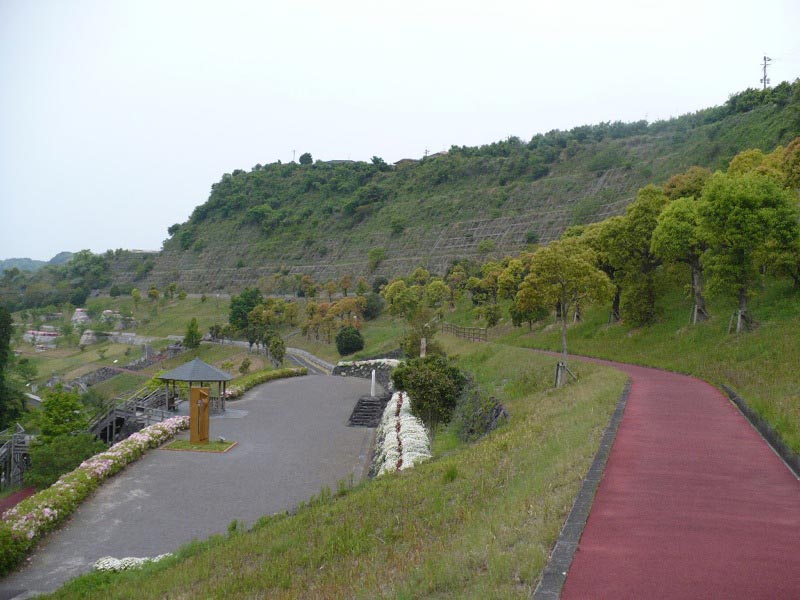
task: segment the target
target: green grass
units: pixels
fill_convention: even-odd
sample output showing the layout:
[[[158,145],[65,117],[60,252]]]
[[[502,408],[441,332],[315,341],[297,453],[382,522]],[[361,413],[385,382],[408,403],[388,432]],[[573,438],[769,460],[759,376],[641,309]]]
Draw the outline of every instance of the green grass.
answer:
[[[299,332],[286,339],[287,346],[298,348],[309,352],[334,364],[341,360],[357,360],[361,358],[374,356],[396,350],[399,346],[399,342],[406,328],[405,322],[401,319],[394,319],[385,312],[374,320],[364,322],[364,326],[361,332],[364,338],[365,345],[364,349],[352,355],[342,357],[337,351],[335,342],[328,344],[322,341],[306,338]]]
[[[59,348],[39,353],[33,351],[30,346],[24,345],[19,348],[23,355],[29,358],[38,370],[37,383],[43,383],[56,373],[66,380],[73,379],[104,366],[121,366],[141,356],[142,352],[139,347],[122,344],[115,344],[107,341],[98,344],[89,346],[83,351],[77,348]],[[99,357],[104,351],[104,358]]]
[[[124,372],[110,379],[95,385],[91,389],[98,393],[104,398],[109,399],[121,396],[125,394],[139,389],[145,385],[149,378],[146,374],[137,374]]]
[[[571,326],[568,333],[569,352],[652,366],[695,375],[716,385],[725,384],[736,390],[756,412],[773,426],[787,444],[796,452],[800,452],[800,389],[797,385],[797,367],[800,362],[800,297],[789,282],[772,282],[751,301],[751,313],[759,322],[759,327],[754,331],[737,335],[728,333],[729,320],[733,307],[725,302],[711,302],[710,307],[713,318],[709,322],[695,326],[689,325],[690,303],[677,294],[667,296],[662,303],[661,321],[649,327],[633,328],[623,324],[608,326],[608,308],[588,310],[583,323]],[[507,328],[496,333],[501,342],[515,345],[560,350],[560,340],[557,328],[550,326],[529,333],[526,327],[515,329]]]
[[[238,443],[234,441],[210,441],[205,444],[194,444],[187,440],[177,439],[164,445],[159,448],[163,450],[180,451],[191,451],[217,453],[225,453]]]
[[[216,298],[211,294],[205,303],[198,298],[187,298],[183,300],[171,300],[164,306],[158,306],[155,315],[153,311],[153,303],[146,299],[141,300],[138,310],[133,311],[133,315],[139,323],[136,329],[137,333],[144,336],[165,337],[169,335],[184,335],[189,322],[192,318],[196,318],[201,331],[206,332],[214,323],[226,324],[228,319],[229,301],[225,298]]]
[[[447,454],[409,470],[333,492],[324,491],[294,513],[265,517],[249,532],[235,532],[190,544],[163,563],[119,575],[93,574],[74,580],[53,596],[57,598],[162,598],[167,597],[250,598],[256,596],[275,598],[363,598],[392,597],[487,598],[530,597],[625,382],[621,373],[591,365],[583,366],[580,381],[558,391],[549,390],[552,360],[518,348],[488,344],[469,344],[450,338],[442,338],[450,352],[459,354],[461,363],[474,370],[479,381],[497,393],[511,415],[509,422],[476,444],[450,444]]]

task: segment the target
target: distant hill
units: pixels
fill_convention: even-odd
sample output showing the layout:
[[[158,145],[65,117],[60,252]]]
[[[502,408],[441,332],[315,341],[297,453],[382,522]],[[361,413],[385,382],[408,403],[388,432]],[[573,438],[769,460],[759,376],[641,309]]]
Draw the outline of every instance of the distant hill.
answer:
[[[751,89],[732,96],[722,105],[661,122],[603,123],[537,135],[528,141],[513,138],[479,147],[452,147],[448,152],[389,165],[376,157],[370,162],[337,161],[260,165],[222,175],[205,203],[196,208],[187,222],[171,226],[162,253],[124,259],[112,265],[114,283],[163,286],[173,281],[190,291],[234,290],[257,282],[267,290],[277,281],[276,274],[308,274],[320,281],[345,274],[374,276],[407,273],[419,264],[441,274],[453,260],[516,253],[532,242],[545,242],[557,238],[568,225],[596,221],[622,212],[642,185],[661,182],[693,165],[717,169],[747,147],[770,150],[800,135],[800,80],[763,91]]]
[[[43,261],[27,258],[18,258],[0,259],[0,273],[16,268],[22,271],[28,271],[33,272],[48,264],[58,265],[63,264],[69,261],[74,253],[64,251],[59,253],[48,261]]]

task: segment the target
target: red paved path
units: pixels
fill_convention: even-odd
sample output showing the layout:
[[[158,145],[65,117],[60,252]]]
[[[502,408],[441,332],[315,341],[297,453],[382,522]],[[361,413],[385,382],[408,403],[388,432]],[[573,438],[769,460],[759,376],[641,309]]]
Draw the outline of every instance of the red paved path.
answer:
[[[562,599],[620,598],[704,598],[781,599],[800,598],[800,482],[721,392],[706,383],[690,377],[634,366],[609,363],[630,375],[633,387],[601,482],[562,593]]]
[[[36,489],[32,487],[28,487],[13,493],[6,497],[0,500],[0,516],[7,510],[15,506],[20,502],[35,493]]]

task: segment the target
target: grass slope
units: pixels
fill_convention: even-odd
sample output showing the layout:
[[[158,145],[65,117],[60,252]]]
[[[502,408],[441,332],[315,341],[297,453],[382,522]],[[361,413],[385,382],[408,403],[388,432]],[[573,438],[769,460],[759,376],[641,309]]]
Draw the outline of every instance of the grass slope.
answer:
[[[649,327],[634,328],[624,325],[607,325],[608,313],[607,308],[595,308],[587,311],[584,322],[570,327],[568,337],[569,352],[664,368],[695,375],[716,385],[725,384],[735,389],[760,416],[770,423],[794,452],[800,452],[800,390],[797,385],[797,366],[800,361],[798,338],[800,334],[800,297],[788,282],[769,283],[763,291],[752,299],[751,312],[759,322],[759,327],[751,332],[738,335],[728,333],[729,319],[734,307],[720,300],[709,303],[713,317],[709,322],[695,326],[689,326],[690,302],[676,294],[669,295],[661,302],[661,321]],[[501,342],[522,346],[560,350],[560,335],[557,328],[547,326],[530,333],[526,327],[519,329],[505,328],[494,333]]]
[[[264,518],[249,533],[235,531],[184,547],[176,557],[141,570],[117,575],[95,573],[76,580],[55,594],[55,598],[162,598],[167,597],[248,598],[256,596],[276,598],[390,597],[491,598],[530,597],[624,384],[623,374],[591,365],[581,367],[581,381],[557,392],[548,389],[553,361],[517,348],[489,344],[477,345],[446,337],[445,344],[484,385],[498,394],[511,413],[511,421],[476,444],[455,446],[445,455],[410,470],[361,484],[349,491],[344,485],[335,495],[325,491],[291,515],[283,514]]]

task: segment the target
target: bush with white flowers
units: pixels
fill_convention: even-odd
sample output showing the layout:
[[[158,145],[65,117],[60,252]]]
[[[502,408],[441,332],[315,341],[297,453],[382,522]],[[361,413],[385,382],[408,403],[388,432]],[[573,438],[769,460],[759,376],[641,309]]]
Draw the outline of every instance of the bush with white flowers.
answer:
[[[395,392],[386,407],[376,433],[376,450],[373,462],[373,472],[379,475],[397,470],[403,470],[431,457],[430,447],[427,432],[421,420],[411,414],[411,400],[406,392]]]
[[[37,493],[4,512],[0,518],[0,577],[13,570],[16,566],[45,534],[54,529],[74,512],[79,505],[99,484],[142,456],[148,449],[157,447],[189,427],[189,417],[181,416],[171,418],[143,429],[111,447],[107,450],[88,459],[72,471],[63,475],[50,487]]]
[[[94,563],[93,569],[97,571],[106,571],[117,572],[139,568],[146,564],[158,562],[173,555],[170,553],[165,553],[152,558],[147,558],[129,557],[118,559],[111,557],[103,557]]]

